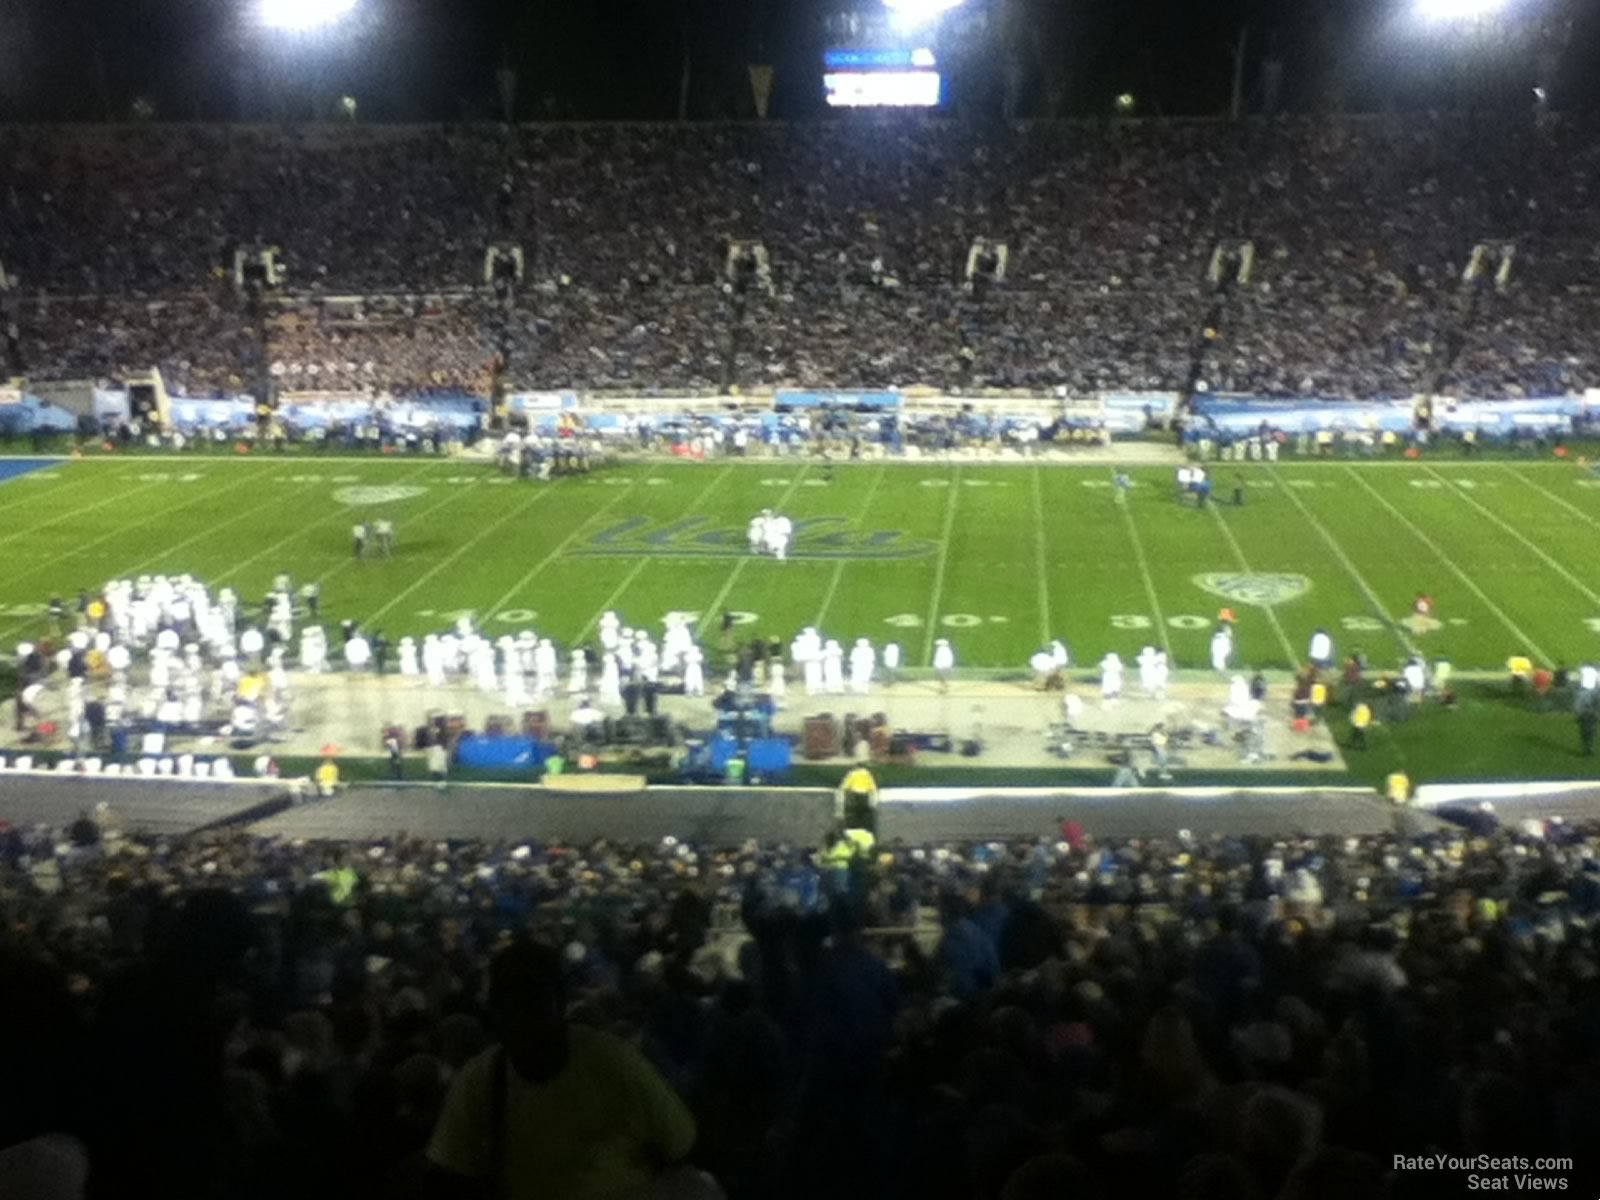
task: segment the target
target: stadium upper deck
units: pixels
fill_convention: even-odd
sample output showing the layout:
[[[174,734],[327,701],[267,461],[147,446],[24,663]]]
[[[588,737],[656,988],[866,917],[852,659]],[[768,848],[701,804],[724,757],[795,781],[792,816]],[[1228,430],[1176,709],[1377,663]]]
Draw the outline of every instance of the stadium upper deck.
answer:
[[[224,386],[259,361],[353,376],[365,386],[408,388],[417,378],[467,387],[493,350],[507,350],[515,384],[618,387],[958,385],[1185,388],[1197,374],[1214,390],[1402,395],[1436,386],[1496,395],[1564,391],[1600,383],[1588,338],[1597,313],[1600,138],[1585,124],[1490,128],[1461,119],[1243,122],[1239,123],[1051,123],[984,129],[944,122],[794,125],[347,127],[0,128],[0,159],[10,164],[0,214],[0,261],[16,280],[17,367],[34,374],[114,373],[162,361],[192,390]],[[292,293],[481,291],[485,247],[500,240],[522,246],[528,271],[511,312],[490,317],[456,300],[452,320],[409,321],[388,346],[348,324],[332,333],[298,327],[293,344],[218,350],[237,321],[224,301],[146,312],[150,299],[211,290],[234,244],[277,245]],[[734,304],[722,293],[730,240],[762,242],[772,283]],[[961,287],[969,249],[978,237],[1006,244],[1005,281],[977,296]],[[1205,277],[1219,241],[1253,243],[1251,274],[1219,299]],[[1477,245],[1515,244],[1507,288],[1474,287],[1461,282]],[[1192,351],[1208,326],[1219,333],[1200,363]],[[446,326],[452,343],[437,354],[433,335]],[[60,297],[93,297],[87,315]]]

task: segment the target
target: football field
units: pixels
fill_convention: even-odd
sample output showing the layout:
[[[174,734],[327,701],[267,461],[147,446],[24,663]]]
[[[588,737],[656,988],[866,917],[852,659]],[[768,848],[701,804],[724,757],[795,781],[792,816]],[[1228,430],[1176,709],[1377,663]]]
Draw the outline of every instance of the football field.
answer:
[[[1221,607],[1237,612],[1236,666],[1286,669],[1299,661],[1315,628],[1328,628],[1340,656],[1359,648],[1380,668],[1416,649],[1465,669],[1499,670],[1513,652],[1550,664],[1600,658],[1600,475],[1576,464],[1531,462],[1220,464],[1214,472],[1219,503],[1200,510],[1177,500],[1170,468],[1138,469],[1123,503],[1105,466],[851,464],[829,469],[811,459],[618,464],[584,477],[542,483],[504,478],[480,461],[192,456],[17,464],[0,489],[0,643],[43,631],[46,601],[126,575],[185,572],[258,602],[278,572],[321,583],[324,621],[353,618],[391,638],[437,630],[470,613],[490,634],[532,628],[567,645],[592,638],[601,612],[615,608],[626,623],[658,630],[668,611],[691,612],[710,643],[724,611],[747,633],[790,637],[805,624],[841,640],[900,641],[909,665],[927,665],[936,637],[949,637],[963,666],[1017,670],[1050,638],[1065,639],[1080,666],[1114,649],[1128,659],[1148,643],[1168,647],[1178,668],[1208,667],[1208,637]],[[745,547],[748,518],[769,506],[796,523],[790,562],[753,557]],[[354,560],[351,525],[383,515],[396,523],[397,551],[391,560]],[[1433,597],[1433,619],[1418,621],[1411,610],[1418,592]]]

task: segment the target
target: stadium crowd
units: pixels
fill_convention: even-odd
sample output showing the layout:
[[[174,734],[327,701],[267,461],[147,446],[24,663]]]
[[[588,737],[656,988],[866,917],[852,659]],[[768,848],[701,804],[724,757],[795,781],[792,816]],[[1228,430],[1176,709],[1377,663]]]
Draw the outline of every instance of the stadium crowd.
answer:
[[[692,1160],[733,1197],[852,1196],[1027,1200],[1134,1195],[1260,1200],[1461,1194],[1459,1173],[1393,1170],[1395,1154],[1573,1155],[1569,1187],[1593,1177],[1597,1074],[1595,914],[1600,907],[1600,830],[1556,823],[1509,829],[1478,813],[1471,827],[1363,838],[1096,840],[1071,821],[1042,841],[924,846],[837,841],[827,847],[434,843],[401,836],[365,843],[303,843],[230,832],[175,838],[125,835],[115,814],[101,811],[66,830],[5,828],[0,837],[9,1075],[0,1124],[0,1180],[29,1153],[61,1178],[88,1168],[94,1197],[437,1195],[428,1159],[451,1161],[465,1073],[481,1079],[497,1029],[482,1004],[490,956],[527,937],[555,949],[571,1022],[625,1038],[694,1116]],[[492,1194],[543,1195],[570,1162],[506,1159],[531,1174]],[[674,1115],[673,1155],[685,1153],[687,1125]]]
[[[0,160],[10,164],[0,202],[0,262],[18,283],[9,302],[23,374],[46,378],[168,365],[191,392],[229,387],[268,361],[281,379],[396,390],[481,389],[485,363],[503,351],[511,387],[666,389],[892,386],[1181,389],[1364,397],[1456,388],[1509,396],[1548,394],[1600,384],[1591,338],[1595,308],[1597,139],[1575,118],[1508,127],[1455,116],[1218,123],[1029,124],[990,130],[946,122],[708,126],[143,128],[0,130]],[[253,340],[222,282],[238,247],[276,246],[292,308],[312,299],[378,292],[436,296],[429,318],[394,321],[376,305],[352,321],[302,321]],[[522,247],[525,273],[509,309],[486,302],[485,250],[499,241]],[[978,238],[1006,247],[993,279],[967,287],[968,254]],[[766,248],[762,271],[732,287],[729,254],[752,241]],[[1230,256],[1220,293],[1207,278],[1216,249],[1249,243],[1250,267]]]

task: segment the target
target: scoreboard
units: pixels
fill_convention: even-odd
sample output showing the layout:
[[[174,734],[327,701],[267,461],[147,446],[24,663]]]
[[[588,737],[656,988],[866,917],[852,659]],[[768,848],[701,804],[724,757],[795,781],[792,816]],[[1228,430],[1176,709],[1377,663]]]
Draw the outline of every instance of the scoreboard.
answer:
[[[933,50],[925,47],[882,49],[838,49],[825,51],[823,80],[827,105],[838,108],[898,107],[903,108],[936,108],[944,102],[945,82]]]

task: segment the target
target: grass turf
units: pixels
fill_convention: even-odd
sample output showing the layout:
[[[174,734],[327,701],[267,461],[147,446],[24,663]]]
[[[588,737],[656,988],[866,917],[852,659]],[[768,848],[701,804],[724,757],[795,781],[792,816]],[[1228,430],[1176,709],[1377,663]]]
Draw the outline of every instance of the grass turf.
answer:
[[[550,484],[508,480],[474,460],[249,457],[118,458],[61,463],[0,484],[0,643],[44,632],[44,602],[125,574],[184,571],[257,601],[278,572],[321,581],[324,621],[353,617],[393,638],[441,628],[468,611],[491,632],[533,627],[565,643],[592,638],[600,611],[615,607],[627,623],[657,627],[667,611],[692,612],[713,644],[717,613],[733,611],[744,632],[789,636],[808,623],[841,640],[898,638],[910,664],[927,664],[935,637],[950,637],[962,666],[1017,669],[1049,637],[1064,637],[1081,665],[1115,649],[1128,659],[1144,644],[1166,644],[1179,667],[1204,668],[1215,615],[1226,604],[1238,613],[1236,665],[1283,669],[1299,661],[1314,628],[1329,628],[1340,655],[1360,647],[1378,667],[1397,663],[1412,646],[1466,670],[1498,671],[1514,651],[1550,664],[1600,658],[1600,476],[1571,462],[1221,464],[1215,473],[1222,500],[1241,482],[1246,503],[1198,510],[1175,501],[1170,469],[1133,470],[1134,490],[1120,503],[1104,466],[853,464],[829,471],[809,459],[629,464]],[[1352,766],[1364,778],[1403,764],[1418,778],[1594,775],[1593,761],[1576,758],[1572,717],[1505,701],[1491,685],[1474,685],[1463,708],[1384,728]],[[790,514],[798,534],[787,564],[748,556],[744,526],[764,506]],[[380,513],[395,520],[398,546],[393,560],[353,560],[349,526]],[[1415,631],[1404,623],[1418,591],[1433,596],[1439,628]],[[1250,587],[1277,593],[1270,607],[1228,598]]]

